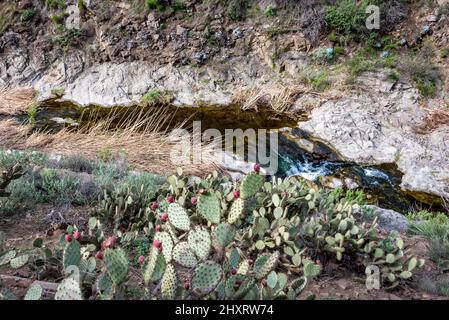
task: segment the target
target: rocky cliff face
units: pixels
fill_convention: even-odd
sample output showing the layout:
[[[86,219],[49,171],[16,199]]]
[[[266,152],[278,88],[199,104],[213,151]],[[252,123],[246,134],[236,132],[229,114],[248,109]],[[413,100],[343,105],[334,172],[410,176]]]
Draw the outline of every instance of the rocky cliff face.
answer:
[[[348,160],[371,164],[396,163],[404,174],[402,186],[405,190],[429,193],[449,198],[449,126],[445,124],[425,134],[417,133],[414,129],[424,118],[428,108],[439,107],[449,98],[444,78],[434,99],[424,100],[407,79],[391,79],[391,71],[382,64],[377,72],[363,73],[349,88],[343,80],[337,65],[344,66],[346,60],[352,59],[358,47],[348,47],[343,57],[321,62],[320,51],[334,45],[328,41],[314,43],[308,35],[311,30],[300,26],[305,13],[297,1],[257,1],[245,10],[246,19],[231,19],[227,3],[208,1],[184,1],[182,8],[172,7],[161,12],[142,8],[143,1],[63,1],[64,5],[59,6],[57,1],[4,1],[0,6],[3,17],[12,17],[10,22],[0,24],[0,86],[31,86],[38,90],[40,101],[56,97],[84,106],[93,104],[102,106],[131,105],[138,103],[151,88],[171,92],[174,105],[193,107],[202,104],[225,106],[231,104],[242,90],[275,90],[313,83],[316,78],[304,80],[304,74],[314,66],[329,70],[329,87],[325,93],[317,93],[318,88],[296,96],[288,111],[310,112],[308,121],[298,123],[299,127],[330,146]],[[448,18],[444,14],[435,16],[433,8],[424,8],[422,17],[411,22],[406,20],[403,30],[419,33],[422,24],[432,27],[434,40],[440,49],[448,45]],[[304,1],[307,8],[314,6],[313,1]],[[269,8],[277,12],[272,18],[267,12]],[[443,61],[442,68],[446,71],[447,61]]]

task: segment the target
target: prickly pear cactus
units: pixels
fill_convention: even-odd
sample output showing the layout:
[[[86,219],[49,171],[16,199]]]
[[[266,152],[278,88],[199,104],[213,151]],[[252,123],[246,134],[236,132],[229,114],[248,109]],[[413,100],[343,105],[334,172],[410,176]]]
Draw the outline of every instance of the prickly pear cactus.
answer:
[[[228,222],[229,224],[233,224],[243,215],[245,206],[245,202],[242,198],[238,198],[238,199],[234,201],[229,211],[228,218]]]
[[[109,300],[112,299],[113,293],[113,283],[111,279],[107,273],[102,273],[98,278],[96,282],[96,287],[101,299],[105,300]]]
[[[163,259],[164,259],[164,266],[165,264],[165,259],[163,255],[159,251],[159,250],[153,247],[150,251],[149,255],[148,256],[144,261],[142,268],[143,276],[145,285],[148,285],[149,283],[153,278],[153,276],[159,264],[158,265],[158,260]]]
[[[170,223],[177,229],[180,230],[185,231],[189,231],[190,229],[190,220],[188,215],[186,211],[182,206],[177,203],[171,203],[168,208],[168,215]]]
[[[219,199],[214,195],[201,195],[198,200],[197,209],[200,214],[211,223],[216,224],[220,223],[221,211],[221,204]]]
[[[177,262],[179,264],[183,266],[188,268],[192,268],[196,266],[198,262],[196,257],[192,250],[191,250],[190,246],[188,242],[179,242],[175,247],[173,251],[173,260]]]
[[[199,259],[204,260],[208,257],[210,252],[211,246],[211,238],[208,230],[203,227],[198,226],[189,232],[188,239],[188,243],[192,251],[196,254]]]
[[[260,191],[263,186],[264,182],[264,178],[262,175],[253,172],[245,176],[242,181],[240,187],[240,197],[243,199],[247,199],[253,197],[256,193]]]
[[[14,249],[3,254],[0,258],[0,266],[2,266],[10,263],[10,261],[16,257],[17,252]]]
[[[164,256],[166,262],[168,263],[172,260],[173,246],[174,246],[172,238],[168,232],[157,232],[154,238],[155,240],[159,240],[162,244],[162,252]]]
[[[38,284],[34,284],[30,286],[24,298],[24,300],[40,300],[42,296],[43,292],[43,288]]]
[[[75,266],[79,266],[80,265],[81,257],[81,252],[80,254],[81,247],[78,241],[72,241],[66,245],[63,255],[63,264],[64,268],[66,268],[73,265]]]
[[[280,253],[277,252],[270,254],[263,254],[258,257],[254,263],[254,267],[253,269],[255,278],[257,279],[261,279],[268,275],[269,272],[274,269],[279,258],[279,254]]]
[[[74,278],[70,277],[65,279],[59,284],[55,296],[55,300],[83,300],[81,289],[79,283]]]
[[[213,232],[213,238],[216,242],[216,243],[222,247],[226,247],[227,246],[234,240],[235,234],[236,233],[235,228],[231,225],[227,223],[222,223],[217,226]]]
[[[311,261],[307,259],[305,259],[303,263],[304,265],[303,271],[306,278],[313,278],[317,276],[321,273],[321,266],[317,264],[315,264]]]
[[[23,267],[28,261],[29,260],[29,256],[25,254],[14,258],[15,259],[11,259],[10,263],[11,267],[15,269],[19,269]]]
[[[203,263],[202,263],[195,268],[194,274],[191,281],[192,289],[196,292],[202,295],[207,294],[214,290],[217,286],[221,280],[222,276],[222,269],[220,265],[213,261],[209,260]]]
[[[176,272],[173,266],[174,265],[168,264],[164,274],[161,281],[161,295],[163,299],[167,300],[171,300],[175,299],[177,286],[177,279]]]
[[[111,279],[115,284],[119,284],[124,281],[128,273],[128,259],[125,254],[121,249],[107,249],[104,253],[104,261],[107,271],[107,272]]]

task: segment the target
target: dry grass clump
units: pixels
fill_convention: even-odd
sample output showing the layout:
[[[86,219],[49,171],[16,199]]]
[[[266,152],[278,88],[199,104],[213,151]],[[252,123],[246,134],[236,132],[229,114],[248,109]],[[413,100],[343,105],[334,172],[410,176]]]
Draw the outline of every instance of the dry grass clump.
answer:
[[[160,112],[151,114],[140,112],[138,114],[130,115],[122,119],[116,119],[113,114],[106,119],[95,121],[90,118],[91,125],[84,126],[76,129],[70,128],[65,128],[54,134],[47,132],[33,132],[27,127],[11,120],[0,121],[0,147],[16,149],[32,149],[52,154],[71,155],[80,155],[88,159],[94,160],[100,154],[106,152],[112,156],[125,154],[127,160],[136,170],[153,172],[161,174],[174,172],[178,166],[182,166],[187,173],[201,176],[208,172],[220,169],[219,160],[213,152],[215,145],[201,145],[201,162],[197,164],[192,161],[188,163],[179,163],[177,158],[172,159],[171,154],[175,148],[179,147],[179,143],[187,143],[184,137],[173,139],[165,128],[170,119],[167,115]],[[187,157],[192,158],[197,149],[188,151]]]
[[[427,109],[427,114],[421,123],[414,128],[416,132],[422,134],[426,134],[430,133],[440,127],[440,126],[449,125],[449,110],[437,109]]]
[[[269,84],[265,86],[257,86],[239,91],[235,94],[233,103],[241,105],[242,110],[253,110],[257,111],[260,107],[269,107],[279,114],[286,114],[290,112],[293,105],[298,98],[298,96],[307,92],[307,89],[301,86],[287,87],[286,86]]]
[[[27,113],[28,108],[35,102],[35,98],[37,93],[33,88],[18,88],[8,89],[4,87],[0,89],[0,114],[13,116]]]

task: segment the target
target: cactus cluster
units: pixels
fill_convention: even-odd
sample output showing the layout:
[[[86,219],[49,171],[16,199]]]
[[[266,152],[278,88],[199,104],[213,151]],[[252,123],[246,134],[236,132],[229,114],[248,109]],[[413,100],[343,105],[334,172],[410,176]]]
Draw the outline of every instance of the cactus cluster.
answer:
[[[146,218],[135,222],[123,231],[123,223],[109,239],[105,237],[100,220],[94,217],[89,220],[88,242],[80,242],[83,235],[75,227],[69,227],[67,235],[61,239],[64,249],[61,255],[64,279],[58,288],[56,299],[82,299],[85,286],[94,287],[97,299],[116,299],[125,296],[132,261],[140,267],[145,298],[153,299],[296,299],[310,280],[319,276],[322,271],[321,261],[345,264],[350,263],[358,266],[379,265],[384,281],[394,285],[411,278],[414,269],[423,265],[423,261],[408,255],[403,242],[396,232],[384,237],[377,232],[376,221],[370,224],[360,223],[357,215],[360,209],[358,205],[334,194],[327,194],[313,185],[302,180],[273,178],[269,181],[257,172],[250,173],[239,182],[231,182],[214,172],[205,178],[191,181],[180,172],[168,178],[168,185],[157,192],[138,212],[145,212]],[[9,264],[19,267],[28,262],[28,256],[11,251],[0,255],[0,265]],[[132,250],[132,239],[143,236],[153,245],[145,250]],[[52,256],[39,240],[35,246],[42,251],[42,257]],[[39,296],[35,287],[29,294],[30,299]]]

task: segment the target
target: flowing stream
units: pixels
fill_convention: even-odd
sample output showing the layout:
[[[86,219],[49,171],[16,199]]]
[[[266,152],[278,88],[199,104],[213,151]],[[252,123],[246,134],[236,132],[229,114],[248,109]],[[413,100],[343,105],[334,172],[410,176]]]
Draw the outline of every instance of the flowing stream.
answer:
[[[355,163],[343,161],[329,148],[325,144],[314,141],[298,128],[298,120],[284,115],[280,115],[268,109],[261,109],[257,112],[243,111],[237,106],[228,106],[224,107],[208,106],[193,108],[178,108],[169,106],[164,108],[164,114],[170,115],[170,127],[175,127],[181,123],[191,125],[193,121],[201,121],[202,131],[214,127],[222,132],[226,129],[240,129],[245,130],[249,128],[273,130],[279,130],[279,167],[277,175],[282,176],[299,176],[327,187],[329,180],[334,187],[350,187],[364,190],[370,196],[372,202],[386,208],[390,208],[405,213],[417,202],[402,191],[399,186],[401,181],[402,173],[393,165],[371,166],[363,166]],[[52,100],[42,103],[34,120],[36,128],[56,131],[65,126],[81,126],[95,119],[103,119],[112,113],[121,117],[126,116],[128,112],[133,112],[140,107],[131,107],[103,108],[96,106],[81,108],[69,102],[60,102],[56,100]],[[314,145],[313,151],[308,151],[297,143],[298,139],[305,139]],[[152,108],[144,110],[152,112]],[[154,107],[154,111],[159,109]]]

